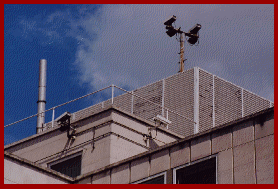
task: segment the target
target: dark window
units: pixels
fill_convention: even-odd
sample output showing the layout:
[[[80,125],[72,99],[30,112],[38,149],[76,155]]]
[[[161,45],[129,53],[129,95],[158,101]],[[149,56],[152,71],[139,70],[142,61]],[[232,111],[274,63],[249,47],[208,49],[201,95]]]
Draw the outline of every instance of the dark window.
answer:
[[[71,177],[75,177],[81,174],[81,155],[80,155],[73,157],[64,161],[54,164],[50,165],[50,168],[61,173],[62,173]]]
[[[177,170],[176,171],[176,183],[179,184],[216,184],[216,157],[203,161]]]
[[[138,184],[164,184],[164,175],[158,177],[142,182]]]

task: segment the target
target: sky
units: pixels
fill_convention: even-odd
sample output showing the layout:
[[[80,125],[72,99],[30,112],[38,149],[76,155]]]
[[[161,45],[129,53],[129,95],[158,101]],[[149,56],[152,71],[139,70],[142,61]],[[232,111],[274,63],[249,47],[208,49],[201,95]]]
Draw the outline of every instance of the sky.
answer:
[[[207,71],[274,102],[274,5],[207,5],[191,5],[187,4],[181,5],[132,5],[128,4],[112,5],[68,5],[64,4],[46,5],[4,4],[4,126],[37,113],[39,65],[39,59],[47,59],[46,110],[52,107],[113,84],[130,91],[170,76],[176,74],[179,70],[179,43],[176,38],[167,36],[164,22],[174,14],[177,18],[175,26],[186,32],[197,23],[202,25],[200,32],[199,44],[194,47],[185,42],[185,70],[198,66]],[[4,128],[4,145],[8,144],[35,134],[36,130],[36,116],[26,121]],[[74,112],[112,97],[109,90],[56,109],[55,114],[56,118],[65,111]],[[46,122],[51,121],[52,112],[48,111],[46,115]]]

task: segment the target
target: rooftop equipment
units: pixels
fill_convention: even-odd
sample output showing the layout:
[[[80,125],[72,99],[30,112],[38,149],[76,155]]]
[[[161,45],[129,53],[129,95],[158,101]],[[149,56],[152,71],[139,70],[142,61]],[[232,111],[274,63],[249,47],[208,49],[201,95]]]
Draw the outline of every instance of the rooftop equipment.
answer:
[[[197,24],[186,33],[186,32],[181,31],[181,28],[175,28],[171,25],[176,21],[176,16],[173,15],[173,16],[168,19],[168,20],[164,22],[164,25],[166,25],[166,32],[169,37],[172,37],[177,34],[180,34],[180,68],[179,72],[183,72],[184,70],[184,35],[188,37],[187,42],[193,45],[197,43],[199,38],[199,30],[201,29],[201,25],[199,24]]]
[[[162,126],[167,128],[168,130],[168,124],[171,124],[171,121],[160,115],[158,115],[152,119],[155,121],[155,125],[158,127]]]
[[[55,119],[60,127],[60,130],[63,131],[67,130],[67,136],[69,139],[73,139],[73,141],[76,137],[75,135],[76,129],[72,127],[70,122],[71,114],[69,112],[65,112],[57,118]],[[71,133],[70,135],[70,131],[72,131]]]

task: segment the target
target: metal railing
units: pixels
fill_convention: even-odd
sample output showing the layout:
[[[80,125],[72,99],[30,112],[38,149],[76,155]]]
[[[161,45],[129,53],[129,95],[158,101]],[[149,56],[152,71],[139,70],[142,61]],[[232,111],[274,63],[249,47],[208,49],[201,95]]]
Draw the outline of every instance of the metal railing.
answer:
[[[194,123],[195,123],[193,120],[176,112],[169,109],[170,108],[165,107],[162,105],[158,104],[140,96],[133,93],[133,91],[128,91],[122,88],[112,84],[112,85],[109,86],[93,92],[83,96],[77,98],[64,103],[53,107],[44,111],[40,113],[35,114],[25,118],[9,124],[5,125],[4,128],[8,127],[21,122],[29,119],[44,113],[49,111],[52,110],[52,116],[51,127],[54,127],[55,113],[55,109],[56,109],[67,104],[71,103],[84,98],[92,95],[105,90],[109,88],[111,88],[111,104],[113,105],[114,103],[115,93],[114,89],[116,88],[129,94],[135,97],[139,98],[156,106],[162,109],[163,111],[161,112],[166,112],[166,117],[168,120],[168,112],[174,113],[175,114]],[[131,102],[131,108],[132,106],[131,113],[133,113],[133,99]]]

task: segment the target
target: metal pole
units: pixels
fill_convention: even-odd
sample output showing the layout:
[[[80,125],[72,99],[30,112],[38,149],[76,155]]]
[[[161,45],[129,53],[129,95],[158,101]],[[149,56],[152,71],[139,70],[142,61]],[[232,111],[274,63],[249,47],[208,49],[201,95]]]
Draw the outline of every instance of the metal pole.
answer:
[[[52,129],[54,127],[54,123],[55,113],[55,108],[53,108],[52,117]]]
[[[182,33],[180,33],[180,71],[178,72],[183,72],[184,70],[184,34]]]
[[[46,96],[46,78],[47,62],[45,59],[41,59],[39,65],[39,87],[38,92],[39,90],[38,97],[38,102],[37,100],[38,108],[37,125],[37,133],[38,133],[42,132],[43,126],[43,125],[45,122],[45,115],[44,110],[45,112]]]

